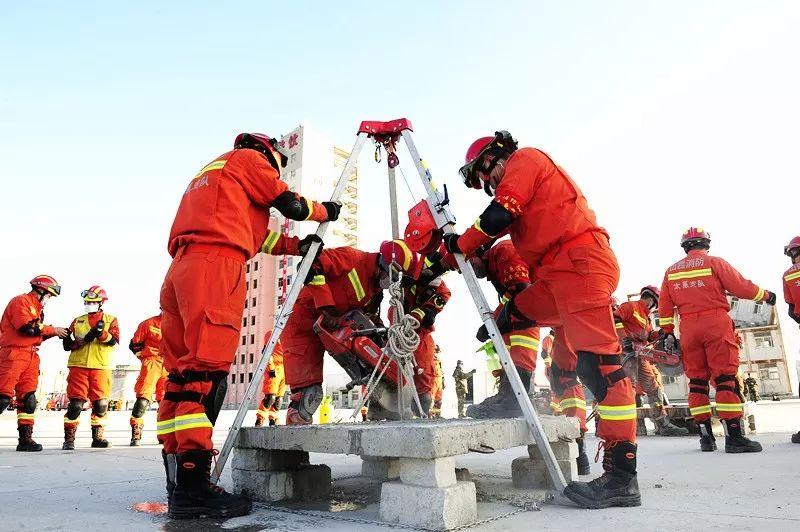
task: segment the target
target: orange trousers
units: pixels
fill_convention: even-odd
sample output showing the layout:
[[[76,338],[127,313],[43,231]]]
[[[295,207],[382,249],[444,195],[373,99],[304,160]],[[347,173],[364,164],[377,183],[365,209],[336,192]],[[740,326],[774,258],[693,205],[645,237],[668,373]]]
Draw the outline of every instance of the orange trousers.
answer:
[[[734,325],[724,308],[692,314],[681,315],[680,325],[682,356],[686,376],[690,379],[688,401],[691,413],[696,421],[706,421],[712,416],[709,395],[709,379],[713,379],[716,390],[716,404],[717,416],[721,419],[734,419],[743,416],[743,407],[737,388],[736,376],[739,368],[739,350],[737,345]]]
[[[137,398],[143,398],[152,401],[160,402],[163,398],[165,390],[167,377],[168,373],[164,367],[163,360],[161,357],[152,356],[141,359],[141,367],[134,389]]]
[[[537,351],[531,347],[518,344],[538,341],[538,335],[534,336],[531,332],[536,330],[532,328],[526,328],[502,335],[505,346],[510,346],[509,354],[516,368],[522,368],[532,373],[534,372],[536,367]]]
[[[313,325],[318,318],[320,314],[309,300],[305,302],[298,300],[281,335],[281,344],[283,348],[285,379],[292,392],[316,384],[321,384],[323,379],[323,369],[325,349],[318,336],[313,330]]]
[[[275,364],[273,368],[275,375],[273,378],[265,374],[262,383],[262,392],[266,395],[274,395],[275,399],[270,407],[265,407],[263,399],[256,413],[256,417],[262,421],[267,418],[277,423],[278,421],[278,413],[284,396],[286,392],[286,381],[285,377],[284,364]]]
[[[434,357],[435,351],[435,343],[429,331],[426,330],[419,332],[420,343],[414,354],[416,366],[416,370],[414,377],[415,386],[418,394],[431,394],[431,398],[434,399],[432,394],[434,386],[436,370]]]
[[[242,253],[225,246],[192,245],[181,249],[173,260],[162,286],[160,297],[162,312],[162,334],[161,351],[164,357],[164,366],[170,375],[176,377],[175,382],[168,379],[165,398],[159,403],[157,436],[166,453],[170,454],[194,449],[213,450],[212,436],[213,425],[202,402],[215,386],[213,380],[199,380],[180,382],[183,372],[217,372],[227,374],[236,353],[246,293],[245,280],[245,258]],[[190,400],[190,396],[203,399]],[[179,399],[170,400],[170,395]]]
[[[559,329],[558,334],[570,354],[552,358],[555,364],[562,363],[567,367],[577,367],[578,352],[584,353],[583,357],[598,357],[593,361],[595,369],[589,369],[592,386],[606,395],[599,401],[598,409],[602,420],[597,436],[607,442],[626,441],[634,442],[636,438],[636,411],[634,393],[630,380],[626,377],[615,380],[621,367],[619,357],[621,349],[615,329],[611,308],[611,296],[619,282],[619,267],[614,254],[604,237],[598,234],[593,243],[571,247],[567,244],[553,255],[546,258],[537,270],[533,284],[515,297],[515,303],[520,312],[540,326],[551,326]],[[565,358],[575,359],[568,363]]]
[[[66,392],[69,399],[75,399],[92,403],[102,399],[108,399],[111,393],[112,377],[111,370],[79,367],[69,367]],[[103,426],[107,417],[107,413],[98,417],[93,408],[91,416],[91,426]],[[80,417],[73,420],[68,419],[65,414],[64,421],[64,426],[75,426],[79,424]]]
[[[29,414],[24,411],[21,402],[28,393],[35,392],[38,386],[39,366],[40,360],[36,347],[5,347],[0,350],[0,394],[9,397],[16,397],[17,409],[17,425],[34,425],[34,414]]]
[[[557,406],[561,413],[568,417],[578,418],[582,434],[587,431],[586,420],[587,416],[584,387],[577,379],[577,357],[575,353],[566,342],[562,329],[557,327],[551,354],[551,373],[554,365],[559,374],[557,386],[559,394],[555,389],[551,391],[551,406]]]

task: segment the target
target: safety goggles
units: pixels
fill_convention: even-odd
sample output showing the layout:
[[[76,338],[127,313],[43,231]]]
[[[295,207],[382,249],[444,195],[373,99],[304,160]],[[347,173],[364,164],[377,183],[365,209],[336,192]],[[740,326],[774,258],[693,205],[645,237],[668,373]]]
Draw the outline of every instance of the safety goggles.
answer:
[[[61,291],[61,286],[59,285],[53,285],[46,288],[45,289],[53,295],[56,296],[60,295]]]
[[[100,301],[103,299],[102,295],[97,292],[90,290],[85,290],[81,292],[81,296],[84,300],[93,301]]]

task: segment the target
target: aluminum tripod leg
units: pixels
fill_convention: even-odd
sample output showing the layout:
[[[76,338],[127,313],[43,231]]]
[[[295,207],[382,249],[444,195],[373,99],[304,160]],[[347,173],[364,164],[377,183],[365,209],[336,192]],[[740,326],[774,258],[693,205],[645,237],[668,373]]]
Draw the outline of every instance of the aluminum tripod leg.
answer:
[[[471,265],[462,254],[455,254],[456,260],[479,312],[482,322],[486,326],[495,349],[501,360],[503,368],[512,388],[529,427],[530,431],[547,467],[552,483],[560,494],[566,486],[566,481],[543,430],[542,426],[521,381],[493,317],[493,310],[488,304]],[[433,184],[431,175],[417,151],[409,130],[403,130],[402,135],[418,171],[426,191],[428,205],[438,225],[446,233],[454,233],[453,226],[455,219],[447,205],[441,205],[444,199]]]
[[[315,257],[321,244],[314,243],[307,254],[302,260],[291,284],[286,300],[281,307],[268,343],[264,348],[253,378],[248,386],[242,403],[239,408],[217,460],[212,476],[212,482],[218,482],[237,437],[248,409],[262,380],[263,374],[295,303],[313,261],[308,257]],[[353,148],[331,197],[331,201],[338,201],[345,189],[349,177],[352,172],[362,148],[368,136],[366,133],[359,133]],[[316,232],[317,236],[323,237],[329,224],[326,222],[319,225]]]

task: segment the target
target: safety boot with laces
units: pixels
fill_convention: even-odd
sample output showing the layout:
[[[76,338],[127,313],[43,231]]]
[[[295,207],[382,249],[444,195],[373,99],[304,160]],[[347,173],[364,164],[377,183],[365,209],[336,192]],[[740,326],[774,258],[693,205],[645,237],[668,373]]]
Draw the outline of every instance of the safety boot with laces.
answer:
[[[169,499],[168,512],[169,517],[175,519],[224,518],[242,516],[250,513],[252,506],[250,500],[243,496],[231,494],[210,482],[210,478],[212,459],[214,451],[206,450],[194,450],[176,454],[177,469],[176,474],[176,485]]]
[[[564,491],[565,496],[580,506],[589,509],[597,509],[617,506],[622,507],[641,506],[641,499],[636,472],[636,457],[637,445],[631,442],[620,441],[609,445],[611,460],[610,469],[604,472],[603,475],[589,482],[571,481]]]
[[[508,418],[518,417],[522,415],[521,409],[511,386],[508,378],[504,373],[498,386],[498,394],[489,397],[482,402],[476,405],[470,405],[465,412],[467,416],[475,419]],[[522,381],[524,389],[527,395],[530,387],[531,372],[521,368],[517,368],[518,375]]]
[[[256,416],[256,420],[254,426],[255,427],[262,427],[264,423],[264,418],[259,415]]]
[[[653,419],[656,427],[655,433],[660,436],[671,437],[688,436],[689,432],[688,429],[679,427],[673,424],[667,415]]]
[[[736,418],[732,419],[725,419],[721,420],[725,429],[725,453],[739,453],[762,452],[762,447],[759,442],[748,439],[743,435],[741,427],[741,418]]]
[[[19,436],[16,451],[25,452],[37,452],[42,451],[42,445],[36,442],[32,439],[33,425],[18,425],[18,432]]]
[[[92,426],[92,439],[91,448],[107,448],[111,446],[110,442],[107,441],[104,437],[104,426]]]
[[[142,430],[142,426],[138,424],[131,426],[131,430],[132,434],[130,444],[130,446],[141,446]]]
[[[793,443],[800,444],[800,431],[796,432],[798,433],[792,434],[791,438],[791,442]]]
[[[64,430],[65,437],[64,442],[62,446],[62,450],[75,450],[75,438],[77,430],[77,426],[73,424],[70,425],[65,425]]]
[[[700,438],[700,447],[702,452],[714,452],[717,448],[716,441],[712,429],[711,419],[699,423],[701,437]]]

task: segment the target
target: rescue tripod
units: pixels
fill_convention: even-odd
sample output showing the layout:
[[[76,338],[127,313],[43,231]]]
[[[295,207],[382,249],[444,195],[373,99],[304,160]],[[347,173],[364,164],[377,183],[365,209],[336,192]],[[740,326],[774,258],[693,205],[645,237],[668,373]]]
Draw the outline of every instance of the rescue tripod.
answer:
[[[438,228],[445,234],[454,233],[455,218],[450,209],[446,189],[443,194],[436,188],[429,170],[419,154],[411,135],[412,125],[408,119],[398,119],[389,122],[367,121],[362,122],[357,133],[356,141],[332,195],[331,201],[338,201],[343,192],[365,142],[369,138],[386,149],[388,166],[389,188],[393,238],[399,238],[395,169],[399,161],[395,148],[398,140],[403,139],[419,174],[427,195],[426,202]],[[532,405],[514,365],[494,319],[493,308],[489,306],[472,267],[463,254],[453,254],[456,260],[483,323],[497,352],[536,445],[545,463],[555,491],[559,496],[566,486],[566,481],[547,439],[540,421]],[[288,296],[282,305],[270,338],[263,351],[252,380],[249,385],[219,456],[212,477],[213,482],[218,482],[242,425],[246,413],[260,384],[263,374],[303,285],[298,279],[306,279],[313,261],[308,257],[315,257],[320,247],[319,243],[313,243],[309,251],[302,260],[289,290]],[[322,238],[327,230],[328,222],[323,222],[317,227],[316,235]]]

